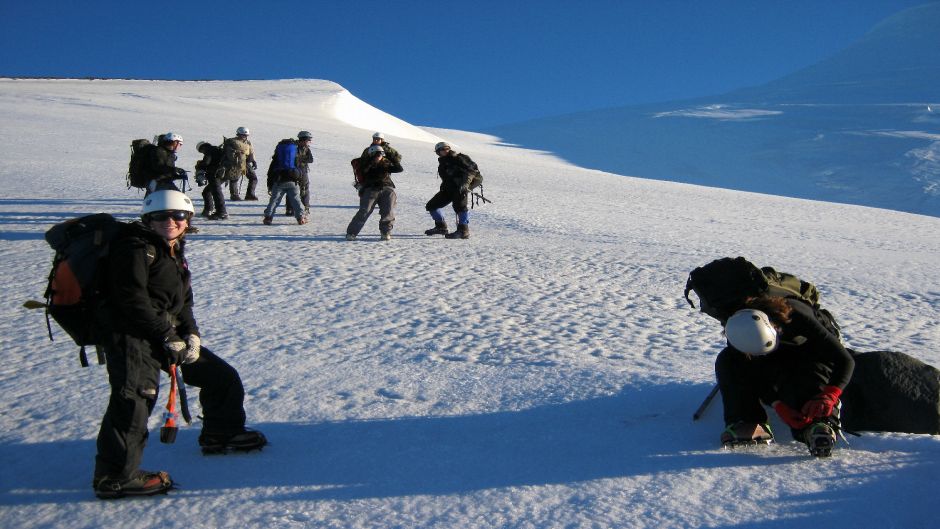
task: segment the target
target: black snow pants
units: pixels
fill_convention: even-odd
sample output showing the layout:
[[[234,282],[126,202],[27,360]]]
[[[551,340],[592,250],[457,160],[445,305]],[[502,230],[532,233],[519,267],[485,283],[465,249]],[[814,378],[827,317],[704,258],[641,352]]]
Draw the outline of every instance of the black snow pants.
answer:
[[[110,336],[110,342],[104,345],[111,390],[108,406],[102,421],[97,441],[97,452],[94,477],[126,478],[139,468],[148,436],[147,421],[157,403],[160,371],[167,371],[168,365],[160,344],[118,334]],[[199,397],[203,418],[203,431],[215,433],[238,432],[244,430],[245,420],[243,386],[236,369],[203,346],[198,361],[180,366],[186,386],[200,387]]]
[[[772,354],[764,356],[750,356],[728,347],[719,353],[715,366],[717,379],[722,397],[725,424],[729,425],[739,421],[764,423],[769,420],[764,406],[779,400],[799,411],[806,402],[816,396],[829,378],[831,367],[827,363],[813,360],[802,355],[786,355]]]

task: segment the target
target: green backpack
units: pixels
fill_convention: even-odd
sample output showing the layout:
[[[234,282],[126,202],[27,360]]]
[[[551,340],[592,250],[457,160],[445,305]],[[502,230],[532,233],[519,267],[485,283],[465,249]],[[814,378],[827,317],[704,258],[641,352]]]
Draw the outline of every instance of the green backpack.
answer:
[[[789,273],[778,271],[769,266],[759,268],[743,257],[730,258],[726,257],[711,262],[692,271],[685,286],[684,297],[691,307],[696,308],[689,295],[693,290],[699,298],[700,310],[724,324],[731,315],[742,306],[746,298],[766,295],[797,299],[812,307],[820,322],[838,337],[841,333],[840,327],[830,312],[819,305],[819,290],[814,284]]]
[[[221,166],[224,171],[224,179],[227,181],[236,181],[242,176],[247,174],[247,163],[251,148],[249,142],[237,137],[232,138],[223,138],[222,148],[223,150]]]

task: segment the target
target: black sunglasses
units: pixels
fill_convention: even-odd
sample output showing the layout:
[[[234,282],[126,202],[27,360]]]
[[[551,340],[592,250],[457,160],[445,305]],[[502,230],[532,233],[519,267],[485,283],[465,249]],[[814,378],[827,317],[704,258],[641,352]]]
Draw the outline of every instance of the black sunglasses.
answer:
[[[192,214],[186,211],[176,210],[172,211],[162,211],[149,214],[150,221],[163,222],[171,218],[176,221],[190,220]]]

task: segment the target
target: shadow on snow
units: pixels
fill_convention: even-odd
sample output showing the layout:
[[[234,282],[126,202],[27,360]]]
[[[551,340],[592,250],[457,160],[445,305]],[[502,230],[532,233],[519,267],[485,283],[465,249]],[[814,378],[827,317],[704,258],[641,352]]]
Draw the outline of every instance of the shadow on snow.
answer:
[[[618,395],[521,410],[458,416],[389,418],[308,423],[258,423],[272,443],[261,453],[203,457],[197,447],[198,425],[182,428],[175,445],[161,445],[153,435],[145,454],[144,468],[167,468],[180,485],[179,496],[220,495],[226,490],[259,488],[258,499],[269,501],[351,500],[419,495],[450,495],[495,488],[574,484],[593,480],[681,474],[698,469],[754,467],[756,472],[776,471],[793,472],[792,463],[818,464],[784,438],[779,449],[763,453],[729,452],[715,447],[720,428],[720,403],[716,402],[701,423],[691,423],[690,413],[707,389],[706,385],[627,387]],[[93,439],[45,443],[0,443],[0,462],[5,470],[0,481],[0,505],[93,500],[90,485],[95,443]],[[898,498],[905,474],[893,470],[864,468],[849,484],[850,492],[835,490],[777,499],[797,504],[799,516],[842,509],[841,502],[863,502],[874,496]],[[893,454],[892,464],[934,473],[938,457],[932,442],[926,445],[903,438],[873,441]],[[250,411],[275,403],[250,402]],[[753,527],[783,527],[775,522],[759,525]]]

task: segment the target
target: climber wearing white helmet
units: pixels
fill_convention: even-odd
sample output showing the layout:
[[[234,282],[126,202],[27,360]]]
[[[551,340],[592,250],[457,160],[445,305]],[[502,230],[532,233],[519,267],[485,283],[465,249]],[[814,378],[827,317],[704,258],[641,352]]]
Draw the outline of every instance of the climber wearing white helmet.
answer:
[[[397,194],[390,174],[403,172],[403,168],[398,158],[392,159],[388,157],[385,148],[376,143],[367,148],[365,161],[360,163],[360,170],[362,177],[362,182],[358,190],[360,200],[359,209],[348,225],[346,231],[346,239],[351,241],[356,239],[374,209],[378,205],[380,216],[379,228],[381,240],[390,240],[395,220],[395,209],[397,202]]]
[[[188,178],[186,171],[176,167],[177,153],[182,145],[183,139],[180,135],[174,132],[168,132],[157,137],[158,148],[150,149],[147,156],[143,161],[141,169],[142,173],[146,175],[148,182],[146,189],[146,195],[158,190],[179,190],[173,180],[183,180],[185,189],[185,182]]]
[[[227,150],[225,161],[231,165],[226,172],[230,194],[230,200],[235,201],[241,200],[240,191],[241,176],[245,176],[248,182],[244,200],[249,201],[257,201],[256,190],[258,179],[256,174],[257,164],[253,147],[249,138],[250,132],[247,127],[241,126],[236,129],[236,137],[227,139],[223,144],[223,150]]]
[[[764,295],[746,300],[743,306],[728,318],[724,330],[729,345],[716,358],[716,374],[723,401],[726,429],[722,436],[722,443],[729,446],[769,442],[773,439],[764,405],[771,406],[790,428],[794,438],[807,444],[813,456],[830,456],[839,428],[839,398],[854,371],[854,359],[841,343],[839,336],[824,325],[813,308],[802,300]]]
[[[388,143],[384,134],[380,132],[375,132],[372,136],[371,144],[364,149],[360,157],[360,161],[364,162],[368,161],[369,157],[368,149],[374,145],[382,147],[384,155],[387,159],[396,161],[401,164],[401,154]]]
[[[265,435],[245,427],[244,388],[237,372],[233,367],[202,345],[200,331],[194,316],[190,269],[184,255],[184,234],[194,211],[192,201],[180,191],[159,190],[146,197],[141,212],[141,221],[129,224],[111,243],[105,262],[103,297],[99,312],[99,346],[105,351],[110,387],[110,399],[99,430],[92,485],[97,496],[104,499],[165,493],[174,487],[168,472],[139,469],[148,435],[148,419],[156,404],[161,372],[178,366],[187,385],[200,388],[199,400],[202,412],[202,430],[198,442],[204,453],[257,450],[266,444]]]

